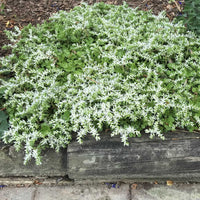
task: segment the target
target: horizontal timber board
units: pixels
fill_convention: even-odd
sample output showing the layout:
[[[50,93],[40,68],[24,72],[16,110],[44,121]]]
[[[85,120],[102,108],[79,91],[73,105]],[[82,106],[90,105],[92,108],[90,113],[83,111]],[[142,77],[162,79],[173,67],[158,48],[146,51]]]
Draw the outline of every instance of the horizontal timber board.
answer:
[[[91,180],[135,180],[139,181],[144,180],[166,180],[171,179],[177,181],[200,181],[200,144],[199,133],[191,133],[181,130],[166,134],[166,140],[155,139],[151,140],[146,136],[139,138],[133,138],[129,139],[129,146],[124,146],[121,142],[120,138],[111,138],[104,135],[100,141],[96,141],[92,138],[89,138],[80,145],[76,141],[68,145],[68,163],[67,165],[69,178],[76,180],[86,179]]]
[[[167,134],[166,140],[162,141],[161,139],[149,139],[148,135],[143,136],[140,138],[133,138],[129,140],[130,144],[129,146],[123,146],[119,137],[114,137],[112,138],[108,135],[104,134],[99,142],[90,137],[86,138],[81,145],[76,142],[72,142],[66,149],[62,149],[58,154],[53,149],[48,149],[42,152],[42,165],[36,167],[34,159],[26,165],[23,164],[24,154],[23,150],[16,152],[13,146],[4,144],[0,141],[0,177],[56,177],[68,175],[72,179],[79,181],[93,181],[97,182],[108,181],[128,181],[132,180],[137,181],[150,181],[152,180],[163,181],[171,179],[175,181],[191,181],[200,182],[200,132],[192,133],[182,130]]]
[[[50,177],[61,176],[65,176],[67,173],[67,149],[64,149],[57,153],[54,150],[50,149],[45,150],[42,154],[42,165],[36,166],[35,161],[36,160],[32,160],[26,165],[23,164],[24,160],[24,151],[22,150],[18,152],[16,152],[14,147],[9,145],[6,145],[1,142],[0,143],[0,177],[27,177],[46,176]]]

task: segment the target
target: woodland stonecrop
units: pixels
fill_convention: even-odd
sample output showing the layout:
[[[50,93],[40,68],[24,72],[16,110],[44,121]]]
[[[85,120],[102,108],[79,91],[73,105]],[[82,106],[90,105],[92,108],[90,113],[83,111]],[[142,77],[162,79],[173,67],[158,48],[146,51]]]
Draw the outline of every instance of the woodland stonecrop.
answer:
[[[99,140],[101,136],[100,133],[106,129],[110,130],[111,136],[120,135],[123,143],[128,146],[128,138],[148,133],[151,138],[157,136],[164,139],[164,133],[179,128],[184,128],[192,131],[200,128],[200,39],[193,33],[187,31],[181,22],[177,23],[170,22],[162,12],[157,17],[150,13],[130,8],[125,4],[121,6],[109,5],[102,3],[91,5],[83,4],[68,12],[61,11],[55,14],[46,22],[36,27],[30,25],[21,30],[16,27],[15,32],[6,32],[12,42],[12,54],[1,59],[2,72],[11,71],[15,75],[7,81],[3,81],[5,104],[9,117],[10,129],[4,132],[3,141],[13,143],[17,150],[24,146],[26,154],[25,163],[34,157],[37,164],[41,163],[40,152],[47,147],[58,149],[67,145],[71,141],[72,135],[76,135],[77,140],[81,143],[83,138],[89,134]]]

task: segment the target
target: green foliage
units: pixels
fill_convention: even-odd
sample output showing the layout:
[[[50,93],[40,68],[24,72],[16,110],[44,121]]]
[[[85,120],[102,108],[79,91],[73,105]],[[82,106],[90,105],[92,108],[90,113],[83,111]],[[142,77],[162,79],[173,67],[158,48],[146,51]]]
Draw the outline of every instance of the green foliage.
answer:
[[[76,134],[77,141],[81,143],[86,134],[91,134],[96,140],[100,140],[100,133],[106,129],[110,129],[111,136],[120,135],[123,143],[128,146],[128,137],[140,137],[142,133],[147,134],[152,138],[156,136],[164,139],[164,133],[178,128],[185,128],[191,131],[200,127],[200,64],[200,39],[192,32],[187,31],[182,23],[169,22],[164,13],[154,16],[149,12],[145,12],[130,8],[125,4],[121,6],[109,5],[102,3],[91,5],[83,4],[68,13],[63,11],[55,14],[45,23],[36,27],[29,25],[21,31],[16,27],[14,32],[6,32],[13,43],[4,48],[12,48],[12,54],[1,59],[1,73],[10,71],[15,75],[7,81],[3,81],[4,95],[6,101],[4,105],[9,115],[9,130],[4,132],[3,141],[8,142],[13,142],[17,150],[25,145],[25,163],[35,157],[37,165],[41,163],[40,152],[47,147],[54,148],[58,151],[61,147],[65,147],[72,140],[72,134]]]
[[[198,0],[185,0],[184,5],[183,15],[178,17],[178,20],[183,20],[184,24],[186,25],[188,30],[193,31],[197,34],[199,35],[200,33],[200,1]]]
[[[7,120],[8,116],[5,112],[1,111],[0,112],[0,139],[3,135],[3,132],[7,130],[8,130],[8,124]]]
[[[0,14],[4,14],[4,12],[5,4],[2,2],[0,2]]]
[[[2,139],[3,133],[3,132],[8,130],[8,116],[6,112],[4,110],[3,105],[5,102],[4,95],[5,89],[4,87],[0,87],[0,140]],[[3,76],[1,79],[3,80]],[[1,82],[0,80],[0,84],[1,86]]]

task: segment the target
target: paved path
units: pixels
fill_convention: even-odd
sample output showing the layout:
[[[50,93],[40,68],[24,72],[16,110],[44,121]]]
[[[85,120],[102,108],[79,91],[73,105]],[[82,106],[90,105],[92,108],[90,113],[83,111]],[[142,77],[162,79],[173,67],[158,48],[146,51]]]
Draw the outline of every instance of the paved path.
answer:
[[[110,184],[83,185],[54,186],[42,186],[20,187],[22,188],[14,187],[5,187],[0,189],[0,200],[200,200],[200,184],[174,184],[170,186],[165,185],[153,184],[145,183],[147,184],[124,184],[120,185]]]

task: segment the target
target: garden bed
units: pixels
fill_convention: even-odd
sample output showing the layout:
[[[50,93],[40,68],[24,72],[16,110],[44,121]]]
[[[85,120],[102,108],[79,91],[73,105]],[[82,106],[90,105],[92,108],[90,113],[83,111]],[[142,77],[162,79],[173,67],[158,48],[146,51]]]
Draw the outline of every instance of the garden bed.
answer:
[[[16,26],[22,28],[30,23],[34,25],[40,24],[45,20],[49,18],[51,14],[57,12],[60,10],[64,10],[68,11],[78,5],[80,5],[81,0],[56,0],[58,1],[50,0],[38,0],[33,2],[32,0],[22,0],[18,1],[8,0],[1,0],[0,4],[0,47],[10,42],[5,35],[4,30],[13,30],[13,27]],[[131,1],[133,0],[129,0],[125,1],[130,5],[129,6],[134,8],[139,6],[139,9],[146,10],[152,9],[153,13],[157,14],[163,10],[165,10],[170,20],[172,20],[180,11],[179,9],[183,10],[183,0],[178,2],[182,3],[177,6],[173,1],[171,4],[169,0],[151,0],[145,1],[137,0]],[[119,5],[124,2],[121,0],[105,0],[103,1],[112,4]],[[0,49],[0,56],[3,56],[9,53],[8,51]],[[97,0],[93,1],[89,0],[84,1],[90,3],[99,2],[102,0]],[[2,7],[1,5],[2,1]]]
[[[69,176],[71,180],[116,181],[132,180],[143,181],[172,179],[176,181],[199,181],[199,132],[200,120],[199,96],[200,91],[199,80],[199,55],[200,42],[199,38],[195,33],[189,32],[181,22],[177,23],[171,22],[161,13],[157,16],[147,12],[130,9],[126,3],[118,7],[101,3],[93,6],[83,4],[68,13],[63,11],[54,15],[45,23],[36,27],[29,25],[22,30],[17,26],[14,32],[6,32],[12,43],[7,48],[12,48],[12,54],[1,59],[1,72],[4,78],[8,72],[10,80],[2,79],[1,98],[6,102],[1,110],[1,122],[4,126],[0,133],[4,141],[15,146],[0,144],[0,160],[1,176],[29,176]],[[48,148],[54,149],[61,152],[57,154]],[[18,150],[23,149],[16,154],[14,147]],[[36,162],[39,166],[35,166],[32,157]],[[9,119],[9,130],[8,128],[7,119]]]

